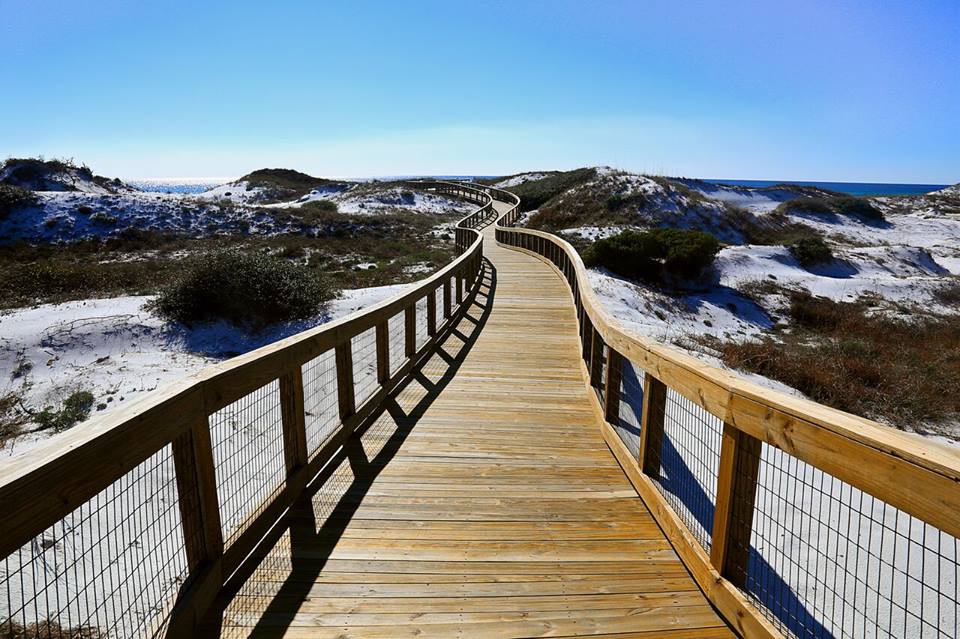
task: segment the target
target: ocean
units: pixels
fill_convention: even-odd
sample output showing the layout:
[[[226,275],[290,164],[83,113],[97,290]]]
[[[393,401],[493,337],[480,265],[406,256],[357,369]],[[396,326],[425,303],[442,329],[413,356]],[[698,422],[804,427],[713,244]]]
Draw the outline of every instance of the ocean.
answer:
[[[768,187],[780,184],[792,184],[806,186],[812,186],[857,196],[912,195],[919,195],[944,188],[950,185],[835,182],[746,180],[724,179],[705,179],[704,181],[715,184],[725,184],[752,187]],[[146,180],[131,180],[126,183],[142,191],[151,192],[193,194],[202,192],[216,186],[229,182],[236,178],[162,178]],[[375,178],[347,178],[352,181],[369,181],[375,179],[410,179],[424,176],[392,176]],[[459,179],[468,180],[486,176],[434,176],[440,179]]]
[[[191,194],[201,193],[216,186],[230,182],[236,178],[156,178],[158,179],[125,180],[126,183],[141,191],[149,192]]]
[[[790,184],[804,186],[812,186],[856,196],[919,195],[944,188],[950,185],[917,184],[868,183],[848,182],[829,182],[795,181],[738,180],[718,179],[707,179],[703,181],[715,184],[723,184],[752,187],[769,187],[780,184]]]

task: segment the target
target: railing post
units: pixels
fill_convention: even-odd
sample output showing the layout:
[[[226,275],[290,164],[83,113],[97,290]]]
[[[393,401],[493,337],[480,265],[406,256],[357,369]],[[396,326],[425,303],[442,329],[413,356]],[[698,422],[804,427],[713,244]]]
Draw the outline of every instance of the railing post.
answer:
[[[384,321],[377,324],[375,330],[377,365],[377,376],[378,382],[382,385],[388,381],[390,377],[390,370],[389,327],[388,321]]]
[[[599,390],[602,383],[602,372],[603,364],[602,359],[604,344],[602,337],[599,332],[595,329],[591,322],[591,343],[590,374],[590,380],[591,386]]]
[[[661,455],[664,433],[664,425],[666,402],[666,386],[659,380],[649,373],[646,373],[644,382],[638,464],[644,473],[655,478],[659,476]]]
[[[197,417],[192,427],[172,442],[172,449],[185,549],[190,574],[195,575],[200,567],[219,558],[223,552],[223,542],[212,447],[207,415]]]
[[[623,357],[614,348],[607,346],[607,364],[604,395],[604,411],[605,419],[608,423],[617,424],[619,420],[620,387],[622,379],[622,369]]]
[[[760,440],[725,422],[723,432],[719,463],[716,506],[714,516],[711,545],[711,562],[721,575],[742,588],[745,584],[748,567],[750,542],[762,444]]]
[[[296,366],[294,369],[281,376],[279,381],[285,464],[288,477],[298,469],[306,465],[308,456],[306,440],[303,384],[300,366]]]
[[[462,269],[457,272],[455,279],[456,281],[456,296],[455,298],[458,305],[463,301],[463,284]]]
[[[416,351],[416,301],[409,306],[404,310],[405,328],[405,354],[408,359],[413,357]]]
[[[427,331],[429,336],[434,336],[437,332],[436,296],[436,290],[434,289],[427,294]]]
[[[337,379],[339,412],[342,422],[355,414],[355,401],[352,350],[352,339],[348,338],[335,347],[335,359]]]
[[[578,315],[578,319],[580,330],[582,357],[584,361],[589,367],[591,360],[590,355],[592,344],[592,324],[590,321],[585,309],[577,298]]]
[[[443,315],[445,319],[449,319],[452,315],[451,285],[450,279],[448,276],[444,281],[442,289],[443,291]]]

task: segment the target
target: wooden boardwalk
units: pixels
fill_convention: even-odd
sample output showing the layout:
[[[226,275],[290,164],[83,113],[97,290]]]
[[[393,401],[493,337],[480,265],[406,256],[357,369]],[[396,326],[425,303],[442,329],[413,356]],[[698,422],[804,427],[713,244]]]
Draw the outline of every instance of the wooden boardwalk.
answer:
[[[705,638],[734,636],[700,591],[604,443],[581,373],[576,319],[565,283],[544,262],[494,244],[492,227],[485,230],[486,280],[474,306],[412,382],[403,387],[362,437],[348,446],[339,467],[318,482],[276,533],[272,548],[258,557],[240,591],[224,595],[206,632],[224,637],[568,637],[572,636]]]

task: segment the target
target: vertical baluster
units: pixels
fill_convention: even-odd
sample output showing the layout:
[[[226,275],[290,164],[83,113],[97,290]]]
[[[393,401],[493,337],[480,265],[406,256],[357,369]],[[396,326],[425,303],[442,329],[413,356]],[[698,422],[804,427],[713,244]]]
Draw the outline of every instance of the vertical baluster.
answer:
[[[589,362],[590,378],[590,382],[592,387],[599,390],[602,382],[602,359],[604,344],[602,337],[599,332],[593,327],[591,322],[591,353]]]
[[[208,419],[206,415],[197,417],[192,427],[173,441],[172,448],[185,548],[190,574],[195,575],[202,566],[219,558],[223,552],[223,543],[214,465]]]
[[[391,367],[389,341],[389,320],[384,320],[376,325],[376,332],[375,336],[376,342],[377,372],[377,376],[378,382],[382,385],[389,381]]]
[[[760,440],[739,430],[730,424],[724,423],[719,463],[716,506],[714,516],[711,546],[711,562],[720,574],[739,587],[744,587],[748,568],[750,540],[758,479],[760,457],[762,444]]]
[[[619,420],[620,387],[622,379],[622,370],[623,358],[614,348],[607,346],[607,363],[604,398],[604,413],[606,421],[612,424],[617,424]]]
[[[348,338],[335,347],[335,357],[338,393],[338,402],[341,421],[344,421],[353,416],[355,409],[354,377],[353,372],[352,340]]]
[[[443,292],[443,315],[445,319],[449,319],[452,315],[451,285],[450,278],[446,277],[443,282],[442,288]]]
[[[436,297],[436,289],[432,289],[427,295],[427,329],[428,335],[432,337],[436,335],[437,331]]]
[[[281,376],[279,381],[285,464],[288,476],[307,463],[308,454],[306,441],[303,385],[301,369],[299,365],[292,370]]]
[[[641,428],[638,463],[644,473],[655,478],[659,476],[661,455],[664,433],[664,425],[666,402],[666,386],[651,374],[646,373],[644,382],[641,421]]]
[[[405,310],[405,354],[408,359],[412,358],[416,352],[416,300],[413,300]]]

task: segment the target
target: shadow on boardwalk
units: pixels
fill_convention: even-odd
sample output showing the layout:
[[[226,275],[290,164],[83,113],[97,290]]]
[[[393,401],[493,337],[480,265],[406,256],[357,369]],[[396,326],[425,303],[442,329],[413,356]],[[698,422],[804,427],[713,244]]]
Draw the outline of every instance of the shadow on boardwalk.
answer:
[[[363,423],[340,451],[313,479],[298,502],[251,555],[230,582],[203,624],[201,637],[283,637],[294,621],[294,612],[310,595],[310,590],[328,562],[330,556],[374,481],[395,456],[417,422],[455,376],[489,318],[496,289],[496,269],[485,259],[483,278],[477,294],[463,316],[445,332],[433,354],[418,366],[411,374],[384,402],[383,408]]]

